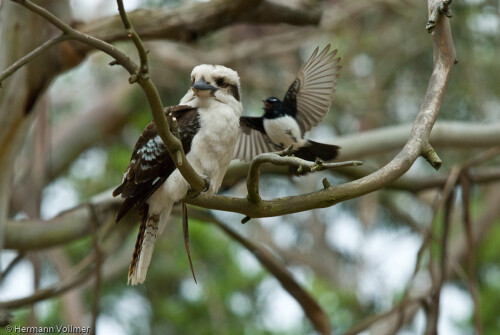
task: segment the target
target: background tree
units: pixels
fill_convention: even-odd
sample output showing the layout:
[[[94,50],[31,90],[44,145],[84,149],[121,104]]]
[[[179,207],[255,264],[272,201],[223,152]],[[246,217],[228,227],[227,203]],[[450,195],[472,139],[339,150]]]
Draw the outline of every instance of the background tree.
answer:
[[[4,247],[1,283],[3,319],[15,325],[87,324],[103,332],[142,333],[222,333],[231,334],[328,332],[354,334],[369,329],[373,334],[402,333],[436,333],[439,319],[441,332],[446,332],[449,300],[467,307],[455,332],[494,333],[498,327],[497,298],[493,293],[498,287],[498,246],[499,158],[500,117],[494,53],[498,40],[498,3],[483,1],[454,3],[450,35],[447,18],[439,22],[432,37],[423,29],[428,19],[425,2],[399,1],[212,1],[208,2],[144,1],[129,16],[149,52],[150,74],[166,106],[176,104],[187,88],[191,67],[201,63],[221,63],[237,70],[241,76],[246,114],[260,114],[261,100],[272,95],[281,96],[314,46],[331,43],[340,50],[344,68],[330,115],[310,137],[328,139],[342,147],[341,159],[363,159],[364,166],[316,172],[300,178],[288,176],[288,168],[264,164],[260,194],[265,199],[315,192],[287,201],[277,198],[271,211],[245,199],[248,165],[234,162],[225,179],[225,197],[200,197],[187,201],[204,207],[230,209],[254,218],[320,207],[328,208],[266,219],[254,219],[241,227],[242,215],[190,208],[191,248],[200,285],[193,284],[184,252],[179,219],[173,219],[169,230],[159,240],[146,285],[135,288],[126,287],[126,272],[136,234],[137,214],[128,215],[127,222],[114,227],[112,221],[120,200],[111,200],[109,189],[118,183],[139,133],[152,117],[141,89],[128,84],[126,71],[106,65],[113,59],[86,44],[72,40],[32,11],[8,0],[0,3],[0,67],[2,71],[41,45],[47,49],[3,81],[0,91],[0,238]],[[111,2],[94,7],[73,2],[46,0],[36,2],[78,31],[114,44],[135,60],[137,52],[128,39],[121,19],[114,8],[103,16]],[[422,153],[435,167],[440,161],[426,141],[431,128],[430,142],[443,162],[439,174],[422,159],[412,162]],[[458,60],[443,100],[449,69],[439,67],[454,61],[452,34]],[[293,305],[278,283],[300,304],[302,311]],[[21,282],[29,273],[32,283]],[[432,127],[442,102],[437,123]]]

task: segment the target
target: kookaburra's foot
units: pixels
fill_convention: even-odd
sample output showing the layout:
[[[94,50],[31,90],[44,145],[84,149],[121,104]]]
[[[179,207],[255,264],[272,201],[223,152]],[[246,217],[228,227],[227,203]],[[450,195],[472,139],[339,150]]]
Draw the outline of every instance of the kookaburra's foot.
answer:
[[[186,197],[191,198],[196,198],[200,193],[208,191],[210,187],[210,182],[208,178],[204,177],[203,176],[205,183],[205,188],[201,191],[197,191],[190,189],[189,189],[187,194]]]

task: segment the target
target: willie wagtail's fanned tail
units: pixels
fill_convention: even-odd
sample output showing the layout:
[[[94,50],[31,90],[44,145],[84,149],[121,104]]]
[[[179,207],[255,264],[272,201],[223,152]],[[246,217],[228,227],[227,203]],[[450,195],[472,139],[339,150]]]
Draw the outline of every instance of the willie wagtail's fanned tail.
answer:
[[[339,154],[340,147],[335,145],[321,143],[309,140],[308,139],[308,144],[300,148],[293,152],[294,156],[310,161],[314,161],[318,158],[324,161],[328,161],[334,159]]]

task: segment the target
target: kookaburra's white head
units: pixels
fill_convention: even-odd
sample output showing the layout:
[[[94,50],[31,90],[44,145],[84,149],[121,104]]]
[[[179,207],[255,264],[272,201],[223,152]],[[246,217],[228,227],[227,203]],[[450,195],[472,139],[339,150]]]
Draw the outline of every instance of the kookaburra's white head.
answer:
[[[187,104],[195,107],[199,107],[210,104],[214,100],[224,104],[237,105],[241,105],[241,100],[240,79],[236,71],[220,65],[213,65],[203,64],[195,67],[191,74],[191,79],[190,88],[185,96],[181,99],[181,104]]]

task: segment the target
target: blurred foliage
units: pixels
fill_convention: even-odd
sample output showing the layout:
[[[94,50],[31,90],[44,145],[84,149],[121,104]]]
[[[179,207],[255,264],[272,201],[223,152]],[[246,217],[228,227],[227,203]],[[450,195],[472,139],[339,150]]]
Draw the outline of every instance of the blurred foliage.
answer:
[[[302,316],[297,320],[281,320],[293,327],[282,330],[269,324],[267,312],[274,296],[264,289],[264,283],[274,280],[261,267],[247,264],[253,256],[210,224],[190,219],[191,250],[198,284],[193,283],[183,242],[180,219],[174,218],[157,243],[146,284],[136,287],[126,286],[127,267],[106,279],[101,290],[101,318],[113,321],[128,334],[314,334],[311,324]],[[432,68],[432,42],[424,28],[427,18],[424,1],[378,1],[366,6],[365,10],[312,41],[305,41],[301,52],[276,53],[233,62],[228,65],[238,70],[243,82],[243,97],[247,114],[260,114],[261,100],[271,95],[282,96],[306,55],[314,46],[332,43],[342,57],[343,75],[340,79],[332,109],[325,121],[338,135],[412,121],[418,111]],[[500,68],[497,54],[500,36],[499,2],[491,0],[453,1],[451,26],[459,63],[455,68],[439,115],[440,120],[497,121],[500,114],[498,75]],[[309,270],[306,287],[331,317],[335,333],[341,333],[364,318],[385,310],[385,306],[374,298],[361,297],[357,287],[362,265],[361,255],[345,254],[327,241],[324,251],[351,267],[334,269],[346,275],[337,281],[315,272],[311,261],[318,256],[311,251],[318,240],[308,244],[297,237],[294,247],[283,247],[283,251],[301,249],[308,256],[294,262]],[[118,184],[129,161],[134,141],[151,118],[142,93],[138,90],[122,103],[137,109],[120,135],[83,153],[62,178],[70,182],[82,202]],[[500,226],[497,225],[482,242],[476,255],[480,288],[481,312],[485,334],[496,334],[500,326],[499,312],[500,269],[499,256]],[[57,81],[57,87],[68,87],[67,101],[56,101],[50,115],[52,124],[72,116],[86,103],[87,96],[72,100],[74,90],[84,90],[96,95],[103,86],[116,84],[103,56],[95,55],[83,65]],[[309,224],[291,224],[294,220],[288,217],[264,225],[269,228],[265,236],[250,223],[240,228],[238,215],[227,215],[222,219],[251,239],[268,238],[276,245],[270,246],[288,266],[295,264],[280,251],[279,244],[284,235],[272,232],[271,226],[291,226],[296,235],[318,236],[309,231],[313,225],[326,227],[327,219],[310,223],[311,217],[296,215],[295,219]],[[277,27],[230,27],[209,35],[190,47],[203,49],[230,48],[232,42],[286,32],[290,27],[281,25]],[[189,77],[186,70],[164,63],[152,63],[153,75],[166,105],[176,105],[188,87]],[[361,227],[365,233],[381,230],[398,230],[406,222],[382,202],[375,205],[374,226]],[[64,306],[56,299],[37,307],[40,325],[65,324]],[[262,192],[272,194],[284,192],[284,182],[297,192],[301,179],[266,178]],[[92,240],[84,239],[66,247],[65,252],[74,264],[92,251]],[[462,162],[473,154],[460,149],[439,153],[445,162]],[[362,202],[358,199],[343,203],[340,210],[359,220]],[[142,0],[142,7],[176,7],[188,2],[179,1]],[[100,157],[100,169],[91,168],[87,176],[80,173],[89,157]],[[121,251],[131,254],[137,231],[135,226]],[[28,309],[15,310],[16,324],[28,324]],[[473,213],[481,213],[482,193],[474,189]],[[392,154],[366,160],[375,166],[383,164]],[[311,190],[320,187],[321,179],[313,177],[306,180]],[[93,290],[86,289],[85,304],[89,312],[93,299]],[[421,174],[431,173],[431,168],[421,164],[414,170]],[[326,7],[348,2],[331,0],[321,2]],[[405,199],[409,210],[417,208],[415,199]],[[440,234],[442,215],[437,215],[436,236]],[[384,191],[384,197],[394,200],[398,193]],[[473,317],[464,321],[463,329],[470,329]],[[89,313],[82,318],[84,325],[90,317]],[[442,168],[446,173],[452,166],[446,164]],[[463,282],[456,280],[455,285],[465,287]],[[321,210],[325,217],[331,212]],[[54,273],[44,275],[52,279]],[[280,287],[274,281],[272,288]]]

